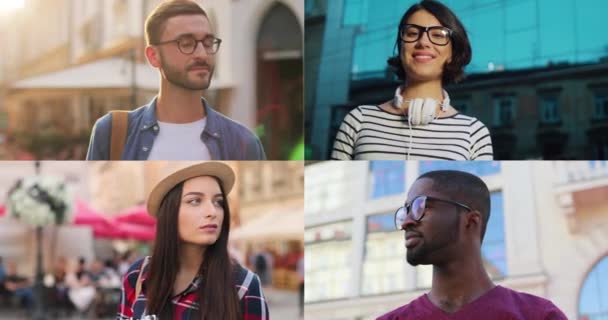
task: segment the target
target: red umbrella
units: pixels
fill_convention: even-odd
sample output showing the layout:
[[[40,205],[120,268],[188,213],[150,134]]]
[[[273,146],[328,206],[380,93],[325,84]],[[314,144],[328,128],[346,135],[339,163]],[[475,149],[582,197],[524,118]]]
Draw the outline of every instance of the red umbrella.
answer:
[[[147,214],[144,206],[137,206],[126,210],[119,214],[114,218],[108,218],[91,208],[85,201],[79,200],[76,203],[76,213],[74,219],[74,224],[79,225],[87,225],[93,228],[94,237],[98,238],[121,239],[132,239],[144,241],[149,241],[154,239],[156,234],[155,228],[156,220]]]
[[[107,224],[111,224],[110,219],[104,216],[88,205],[84,200],[78,199],[76,202],[75,212],[74,219],[74,224],[79,225],[84,225]]]
[[[118,229],[115,222],[101,214],[92,208],[83,200],[79,199],[76,202],[74,221],[74,225],[86,225],[92,227],[94,236],[98,238],[120,238],[123,236],[123,232]]]
[[[146,209],[145,205],[139,205],[125,210],[115,216],[115,221],[122,223],[126,223],[151,227],[155,227],[156,223],[156,219],[149,215]]]
[[[155,226],[137,225],[138,224],[124,223],[116,222],[116,229],[122,233],[121,238],[126,239],[132,239],[144,241],[149,241],[154,240],[156,234],[156,230]]]
[[[93,226],[93,229],[94,237],[98,238],[117,239],[121,239],[125,238],[125,235],[123,231],[118,228],[115,224],[111,224],[109,225],[97,225]]]

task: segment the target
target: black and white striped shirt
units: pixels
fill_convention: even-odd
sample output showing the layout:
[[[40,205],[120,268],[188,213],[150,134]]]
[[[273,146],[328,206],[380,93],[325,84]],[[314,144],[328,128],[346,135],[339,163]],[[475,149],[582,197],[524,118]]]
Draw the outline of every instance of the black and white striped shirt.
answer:
[[[331,160],[393,160],[397,159],[426,160],[440,159],[445,160],[493,160],[493,152],[491,138],[488,130],[483,123],[475,118],[458,113],[448,117],[437,118],[427,125],[423,126],[409,126],[406,116],[389,113],[376,106],[359,106],[347,114],[338,131],[331,156]]]

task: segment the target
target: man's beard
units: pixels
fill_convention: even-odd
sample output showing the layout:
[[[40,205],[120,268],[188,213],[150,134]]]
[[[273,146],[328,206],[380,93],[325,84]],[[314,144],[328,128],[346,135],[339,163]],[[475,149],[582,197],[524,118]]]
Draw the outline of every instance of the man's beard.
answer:
[[[415,266],[421,264],[423,265],[434,264],[443,258],[447,252],[444,249],[456,243],[459,237],[459,231],[457,223],[453,228],[445,230],[444,232],[437,233],[435,237],[429,238],[424,238],[415,248],[407,249],[406,258],[407,261],[410,265]]]
[[[188,77],[189,75],[188,69],[203,64],[196,64],[188,66],[185,70],[181,70],[166,63],[164,59],[161,54],[161,65],[162,71],[166,79],[172,84],[178,87],[186,89],[195,91],[206,90],[210,85],[211,79],[213,75],[214,69],[212,65],[206,64],[209,68],[209,73],[206,77],[206,79],[202,79],[198,81],[193,81]]]

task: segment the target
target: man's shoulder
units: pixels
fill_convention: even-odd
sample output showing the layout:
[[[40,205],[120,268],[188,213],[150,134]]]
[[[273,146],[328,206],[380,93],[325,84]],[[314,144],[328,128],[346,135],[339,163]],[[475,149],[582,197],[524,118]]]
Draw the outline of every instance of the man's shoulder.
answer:
[[[104,115],[97,119],[95,127],[100,128],[110,128],[112,121],[112,112],[117,111],[122,111],[128,113],[128,120],[130,124],[135,120],[142,118],[145,111],[150,106],[145,105],[137,108],[133,110],[124,110],[118,109],[109,111]]]
[[[499,286],[500,293],[499,298],[502,302],[507,304],[511,303],[519,310],[531,316],[537,316],[545,320],[549,315],[553,319],[559,320],[567,318],[559,308],[549,300],[532,294],[516,291],[505,287]]]
[[[514,290],[506,287],[498,286],[497,290],[500,290],[500,295],[503,299],[506,296],[518,303],[527,304],[538,304],[551,303],[550,301],[544,298],[527,293]]]
[[[408,319],[414,319],[418,313],[416,310],[417,309],[417,305],[421,303],[421,299],[425,296],[423,295],[409,303],[399,307],[393,310],[378,317],[376,320],[397,320],[406,319],[404,316],[408,316],[407,320]]]
[[[217,111],[213,110],[215,114],[215,120],[217,121],[220,128],[225,131],[235,135],[242,139],[253,139],[257,140],[257,137],[251,130],[241,123],[233,119],[228,117]]]

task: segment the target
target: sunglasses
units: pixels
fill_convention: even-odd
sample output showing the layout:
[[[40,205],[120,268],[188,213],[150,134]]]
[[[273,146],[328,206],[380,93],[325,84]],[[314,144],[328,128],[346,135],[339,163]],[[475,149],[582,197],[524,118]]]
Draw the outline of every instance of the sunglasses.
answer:
[[[401,207],[396,210],[394,219],[396,230],[404,230],[403,226],[408,216],[408,214],[413,221],[419,222],[423,218],[426,208],[427,201],[434,201],[448,203],[460,207],[469,211],[474,211],[470,207],[464,204],[455,201],[442,199],[437,198],[423,195],[417,197],[409,203],[406,202],[403,207]]]

